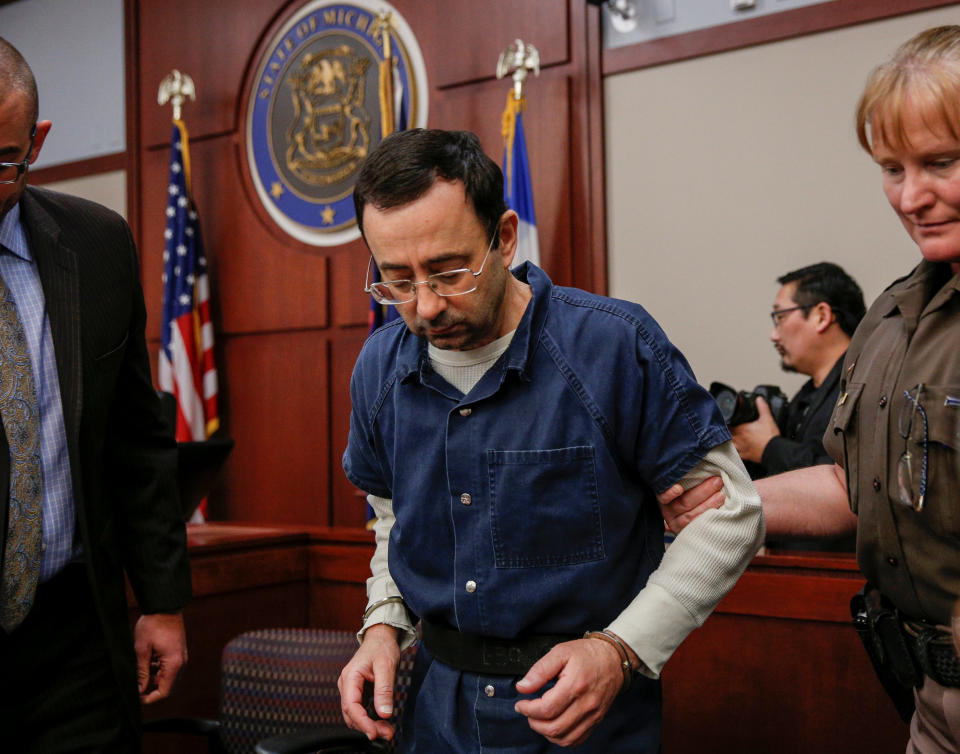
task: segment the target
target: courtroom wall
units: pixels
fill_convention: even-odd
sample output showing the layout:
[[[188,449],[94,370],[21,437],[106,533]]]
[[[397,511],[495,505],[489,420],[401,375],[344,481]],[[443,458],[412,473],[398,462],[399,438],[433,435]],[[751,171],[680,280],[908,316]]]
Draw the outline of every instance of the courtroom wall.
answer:
[[[605,96],[608,255],[610,294],[644,303],[688,356],[701,382],[722,379],[744,388],[768,381],[794,389],[803,378],[781,373],[769,342],[768,311],[777,288],[773,279],[789,269],[824,259],[840,262],[862,284],[868,301],[912,264],[917,255],[884,201],[873,163],[858,149],[852,127],[852,109],[869,69],[917,29],[960,19],[956,6],[606,77]],[[40,78],[43,117],[54,118],[54,128],[38,164],[95,156],[97,149],[77,122],[107,123],[112,147],[123,131],[115,121],[124,104],[115,101],[122,88],[122,72],[93,55],[73,56],[75,50],[122,50],[122,3],[117,0],[90,0],[83,16],[97,19],[97,25],[70,23],[72,44],[61,38],[64,15],[77,5],[67,0],[33,0],[0,7],[0,32],[24,50]],[[53,188],[84,195],[125,213],[125,183],[122,170],[95,177],[49,185]],[[107,110],[94,98],[105,89],[114,93]],[[64,95],[83,90],[86,98],[65,106]],[[96,36],[95,43],[78,44],[84,34]],[[57,61],[70,53],[71,65],[58,67]]]
[[[54,124],[34,169],[121,152],[125,149],[124,67],[124,0],[21,0],[0,7],[0,34],[18,49],[28,61],[37,79],[40,103],[40,118],[51,120]]]
[[[722,380],[745,390],[761,383],[780,384],[791,392],[806,378],[782,373],[770,342],[770,311],[780,274],[807,264],[827,260],[839,263],[860,282],[869,304],[884,287],[919,261],[919,254],[883,198],[879,169],[858,146],[853,127],[854,107],[869,70],[916,32],[931,26],[960,21],[960,9],[955,6],[605,77],[608,258],[611,295],[641,302],[653,313],[689,359],[700,382]]]

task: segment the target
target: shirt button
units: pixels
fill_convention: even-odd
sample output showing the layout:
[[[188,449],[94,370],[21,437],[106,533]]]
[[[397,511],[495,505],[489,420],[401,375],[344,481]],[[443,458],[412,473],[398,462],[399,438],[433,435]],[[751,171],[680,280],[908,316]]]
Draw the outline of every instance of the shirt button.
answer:
[[[459,413],[462,417],[466,417],[470,416],[472,412],[472,408],[460,408]]]
[[[460,497],[460,501],[463,505],[468,506],[472,504],[472,496],[468,493],[462,493]]]
[[[888,401],[887,396],[883,395],[879,400],[879,405],[882,409],[883,408],[887,405]]]
[[[466,592],[471,594],[475,592],[477,588],[477,583],[472,580],[468,580],[465,585]]]
[[[881,483],[879,479],[875,477],[873,480],[872,485],[875,491],[878,492],[881,490]]]
[[[493,685],[485,685],[484,692],[487,697],[495,697],[495,689]]]
[[[898,561],[896,557],[890,555],[887,559],[888,564],[891,566],[895,567],[898,565]]]

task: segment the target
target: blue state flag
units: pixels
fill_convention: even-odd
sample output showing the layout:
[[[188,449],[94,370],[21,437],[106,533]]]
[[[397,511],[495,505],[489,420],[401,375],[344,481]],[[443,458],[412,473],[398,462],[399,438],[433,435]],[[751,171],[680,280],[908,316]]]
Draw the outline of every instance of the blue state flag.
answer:
[[[513,265],[518,266],[527,260],[539,266],[540,262],[539,246],[530,172],[523,125],[522,112],[525,106],[525,99],[516,100],[511,92],[508,96],[507,107],[503,115],[504,147],[504,198],[507,205],[519,215],[518,246]]]

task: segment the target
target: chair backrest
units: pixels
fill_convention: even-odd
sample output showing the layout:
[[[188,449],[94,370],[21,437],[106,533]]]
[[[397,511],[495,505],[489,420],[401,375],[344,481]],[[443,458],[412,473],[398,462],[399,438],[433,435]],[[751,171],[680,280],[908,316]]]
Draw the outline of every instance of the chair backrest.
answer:
[[[228,643],[222,654],[220,716],[222,744],[230,754],[249,754],[260,740],[276,734],[328,726],[343,726],[337,682],[340,673],[357,649],[355,633],[323,629],[278,628],[253,631],[239,635]],[[395,691],[395,713],[398,718],[408,693],[415,648],[403,652],[397,675]]]

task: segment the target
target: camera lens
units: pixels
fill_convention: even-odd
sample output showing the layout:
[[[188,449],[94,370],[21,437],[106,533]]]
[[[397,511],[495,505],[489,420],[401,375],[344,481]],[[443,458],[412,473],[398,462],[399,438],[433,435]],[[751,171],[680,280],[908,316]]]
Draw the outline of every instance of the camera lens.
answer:
[[[720,395],[716,396],[716,400],[723,418],[725,422],[729,423],[729,421],[734,414],[737,404],[737,397],[735,393],[723,391]]]

